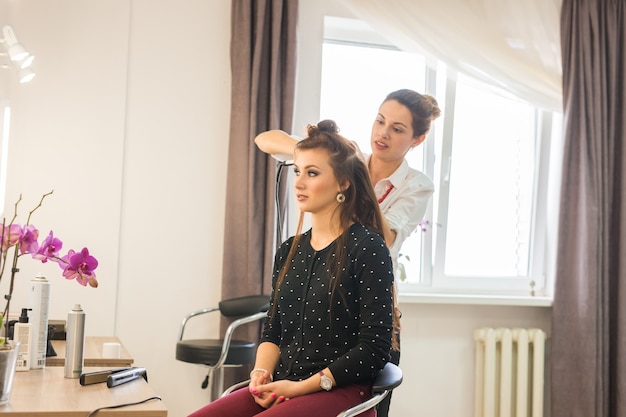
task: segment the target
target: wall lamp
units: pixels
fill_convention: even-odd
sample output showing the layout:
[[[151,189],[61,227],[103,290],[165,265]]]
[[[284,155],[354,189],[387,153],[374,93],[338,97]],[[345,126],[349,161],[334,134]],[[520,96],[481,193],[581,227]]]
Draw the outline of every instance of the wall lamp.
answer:
[[[8,55],[9,59],[13,66],[17,71],[19,83],[26,83],[30,81],[34,78],[35,74],[31,68],[34,56],[30,54],[18,40],[12,27],[8,25],[2,26],[2,33],[3,37],[0,41],[4,46],[6,53],[1,55]]]

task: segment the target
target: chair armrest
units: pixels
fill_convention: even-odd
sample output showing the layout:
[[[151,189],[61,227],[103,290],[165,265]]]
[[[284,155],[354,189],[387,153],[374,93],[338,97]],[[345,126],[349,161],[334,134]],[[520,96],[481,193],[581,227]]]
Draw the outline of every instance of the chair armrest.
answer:
[[[221,367],[225,361],[227,356],[232,336],[236,328],[240,326],[254,321],[263,319],[267,316],[267,312],[263,311],[246,317],[244,317],[236,320],[232,322],[226,330],[223,343],[220,357],[214,366],[216,368]]]
[[[388,362],[383,369],[379,371],[373,383],[372,390],[372,397],[368,400],[344,411],[337,415],[337,417],[353,417],[358,415],[367,410],[372,408],[378,404],[395,388],[401,384],[403,377],[401,369],[396,365]]]
[[[243,387],[249,385],[251,379],[247,379],[247,380],[237,383],[229,387],[222,393],[220,397],[223,397],[238,389]]]
[[[388,361],[385,365],[383,369],[379,371],[373,383],[372,390],[373,393],[378,393],[387,390],[391,390],[395,388],[401,384],[403,379],[403,375],[401,369],[396,365]]]
[[[219,308],[215,307],[211,308],[207,308],[199,310],[194,311],[186,315],[183,319],[180,327],[178,340],[181,341],[183,338],[184,331],[187,323],[190,319],[199,315],[201,315],[213,312],[219,310]]]

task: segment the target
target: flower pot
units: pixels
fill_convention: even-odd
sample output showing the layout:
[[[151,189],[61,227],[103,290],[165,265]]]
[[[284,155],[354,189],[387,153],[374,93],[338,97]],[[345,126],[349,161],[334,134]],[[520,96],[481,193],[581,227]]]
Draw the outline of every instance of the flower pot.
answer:
[[[0,343],[0,406],[9,403],[11,393],[19,350],[19,342],[9,341],[8,344]]]

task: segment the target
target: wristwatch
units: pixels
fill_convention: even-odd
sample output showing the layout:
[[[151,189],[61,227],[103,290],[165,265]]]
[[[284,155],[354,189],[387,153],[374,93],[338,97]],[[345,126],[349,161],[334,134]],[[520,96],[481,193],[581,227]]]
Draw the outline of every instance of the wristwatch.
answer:
[[[331,378],[330,378],[323,373],[323,371],[320,371],[319,374],[321,378],[320,383],[320,387],[325,390],[328,391],[332,390],[333,384]]]

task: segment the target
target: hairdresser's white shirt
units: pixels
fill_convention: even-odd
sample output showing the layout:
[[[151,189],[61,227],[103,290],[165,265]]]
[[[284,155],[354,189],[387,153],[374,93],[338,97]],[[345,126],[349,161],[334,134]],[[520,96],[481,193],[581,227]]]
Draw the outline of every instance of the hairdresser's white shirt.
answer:
[[[390,249],[394,270],[397,270],[398,257],[402,244],[407,237],[418,229],[418,225],[425,213],[430,199],[434,191],[434,185],[430,178],[423,173],[410,167],[405,159],[392,175],[377,182],[374,187],[375,194],[379,200],[387,191],[393,183],[393,188],[380,204],[381,210],[392,230],[396,231],[396,238]],[[367,164],[371,155],[365,155]]]

